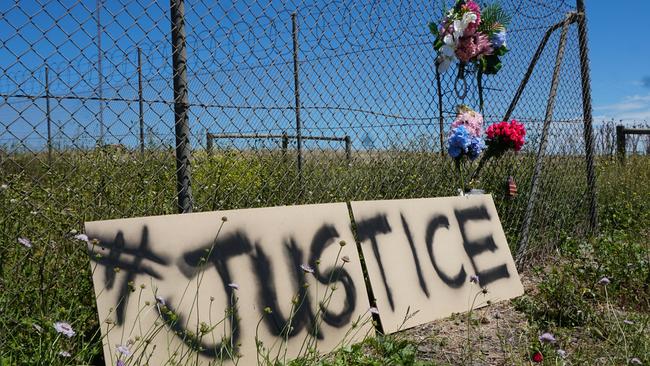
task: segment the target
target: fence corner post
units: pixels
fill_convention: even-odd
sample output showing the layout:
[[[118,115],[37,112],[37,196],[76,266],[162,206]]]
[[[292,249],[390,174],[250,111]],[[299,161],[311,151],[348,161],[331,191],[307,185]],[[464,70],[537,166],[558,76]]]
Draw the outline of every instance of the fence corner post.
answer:
[[[618,159],[621,164],[625,162],[626,148],[626,142],[625,129],[623,125],[616,125],[616,147],[617,155]]]
[[[579,52],[581,71],[582,101],[583,108],[585,155],[586,153],[586,170],[588,191],[590,228],[592,233],[597,233],[598,229],[597,202],[597,196],[596,179],[594,159],[594,147],[593,128],[592,103],[590,79],[590,69],[588,55],[587,28],[586,23],[586,14],[584,0],[576,0],[576,4],[577,16]]]

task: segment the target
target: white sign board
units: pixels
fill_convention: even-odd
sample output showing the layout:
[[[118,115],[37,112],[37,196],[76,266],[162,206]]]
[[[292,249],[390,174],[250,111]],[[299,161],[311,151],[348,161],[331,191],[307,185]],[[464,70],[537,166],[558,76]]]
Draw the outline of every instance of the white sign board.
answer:
[[[389,333],[448,316],[452,314],[469,310],[477,294],[484,288],[488,291],[476,297],[475,308],[489,303],[516,297],[523,294],[523,289],[491,196],[485,194],[472,196],[380,201],[351,202],[351,206],[357,226],[357,234],[366,264],[370,281],[385,332]],[[473,276],[478,276],[478,284],[470,281]],[[403,324],[408,311],[412,316]]]
[[[92,269],[107,365],[115,365],[118,359],[130,364],[162,365],[171,360],[177,365],[197,360],[202,364],[221,359],[241,365],[257,365],[257,354],[288,360],[304,352],[307,347],[317,347],[320,352],[327,352],[341,345],[361,341],[371,329],[368,297],[345,203],[237,210],[90,222],[86,223],[86,233],[90,239],[97,239],[100,244],[90,244]]]

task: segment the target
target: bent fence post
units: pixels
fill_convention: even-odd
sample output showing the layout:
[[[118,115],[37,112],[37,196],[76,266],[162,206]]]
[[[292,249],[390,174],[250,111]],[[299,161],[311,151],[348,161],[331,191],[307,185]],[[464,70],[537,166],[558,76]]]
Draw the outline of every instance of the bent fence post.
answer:
[[[524,262],[529,240],[529,234],[537,198],[537,194],[542,168],[543,160],[546,148],[548,132],[553,115],[554,108],[563,58],[564,54],[568,29],[574,14],[568,14],[562,27],[557,53],[546,110],[541,139],[536,159],[526,211],[521,235],[516,256],[516,262],[520,268]]]

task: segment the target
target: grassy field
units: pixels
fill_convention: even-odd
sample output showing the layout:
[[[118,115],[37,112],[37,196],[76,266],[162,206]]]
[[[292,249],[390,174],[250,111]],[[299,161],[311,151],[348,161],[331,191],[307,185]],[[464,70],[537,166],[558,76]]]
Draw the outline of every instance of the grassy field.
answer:
[[[88,258],[84,247],[72,238],[88,220],[176,213],[175,194],[175,164],[172,153],[156,152],[141,158],[124,151],[91,151],[58,154],[51,167],[42,163],[44,155],[0,157],[0,365],[97,364],[103,362]],[[598,203],[601,228],[599,235],[588,235],[585,169],[582,157],[550,156],[544,159],[540,198],[535,210],[531,242],[536,256],[522,276],[528,281],[526,295],[512,303],[510,311],[526,318],[517,326],[518,342],[494,342],[496,351],[504,354],[503,364],[529,364],[533,354],[539,351],[545,356],[544,364],[601,364],[622,365],[637,361],[650,365],[650,230],[650,157],[631,157],[624,166],[604,157],[598,160]],[[193,164],[193,189],[196,211],[355,200],[444,196],[453,195],[458,186],[450,160],[425,152],[377,152],[354,157],[351,165],[335,154],[308,153],[300,187],[293,159],[274,152],[221,152],[210,157],[197,152]],[[482,347],[470,343],[461,345],[458,358],[444,358],[445,347],[432,347],[442,340],[429,333],[424,344],[407,333],[370,339],[362,344],[346,347],[325,358],[315,356],[294,364],[350,365],[487,364],[484,357],[474,352]],[[475,184],[493,194],[511,246],[515,250],[526,207],[534,161],[532,156],[511,156],[487,167],[481,181]],[[72,323],[77,333],[72,339],[58,337],[51,324],[64,318]],[[507,175],[516,177],[520,195],[515,199],[506,199],[504,185]],[[481,339],[481,322],[469,317],[463,319],[477,324],[472,334],[462,334],[462,338]],[[557,342],[543,345],[537,338],[544,332],[553,332]],[[29,238],[31,249],[18,243],[18,238]],[[606,286],[597,284],[605,275],[611,282]],[[440,349],[425,356],[421,348]],[[565,359],[557,355],[560,347],[567,355]],[[61,350],[69,351],[70,357],[58,355]]]

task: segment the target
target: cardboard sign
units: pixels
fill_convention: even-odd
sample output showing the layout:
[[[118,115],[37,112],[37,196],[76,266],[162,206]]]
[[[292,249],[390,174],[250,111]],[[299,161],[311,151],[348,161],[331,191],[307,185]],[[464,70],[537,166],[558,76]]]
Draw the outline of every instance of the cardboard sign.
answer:
[[[357,233],[368,271],[370,281],[385,332],[389,333],[448,316],[454,313],[468,311],[472,305],[476,308],[486,304],[523,295],[523,289],[492,199],[491,195],[473,195],[474,196],[381,201],[351,202],[352,209],[357,226]],[[472,275],[478,275],[478,284],[469,281]],[[476,295],[485,287],[488,293]],[[418,312],[408,319],[407,310],[411,315]]]
[[[161,365],[172,359],[172,364],[186,364],[190,360],[205,364],[216,359],[238,359],[239,365],[256,365],[258,352],[285,360],[293,358],[307,347],[316,345],[319,351],[326,352],[348,343],[359,342],[371,330],[368,297],[345,203],[237,210],[116,220],[86,223],[86,235],[100,242],[96,245],[90,244],[92,269],[107,365],[115,365],[118,358],[129,364]],[[260,351],[256,340],[262,341]]]

